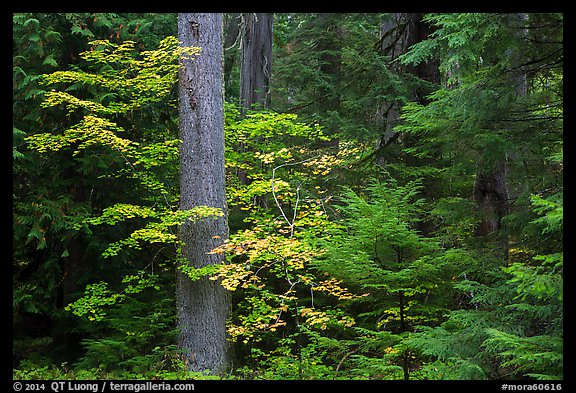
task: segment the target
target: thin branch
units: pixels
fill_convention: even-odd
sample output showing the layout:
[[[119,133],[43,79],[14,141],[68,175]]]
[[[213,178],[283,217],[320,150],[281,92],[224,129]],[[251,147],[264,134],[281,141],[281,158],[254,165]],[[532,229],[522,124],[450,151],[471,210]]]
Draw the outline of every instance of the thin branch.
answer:
[[[559,48],[538,59],[529,61],[525,63],[519,65],[506,70],[501,73],[504,73],[511,72],[515,70],[520,69],[529,65],[540,63],[549,58],[553,56],[558,52],[562,52],[563,48]]]
[[[318,157],[311,157],[309,158],[298,162],[292,163],[286,163],[273,168],[272,173],[271,185],[272,191],[272,195],[274,199],[276,206],[279,208],[281,215],[290,227],[291,229],[291,233],[293,233],[294,220],[291,222],[288,218],[280,204],[276,195],[275,188],[275,174],[276,170],[286,166],[291,166],[301,164],[308,161]],[[298,196],[299,198],[299,191]]]
[[[293,213],[292,223],[291,228],[290,237],[293,237],[294,231],[294,226],[297,214],[297,211],[300,199],[300,190],[301,186],[304,182],[304,179],[297,187],[296,191],[297,197]]]
[[[335,370],[335,373],[333,379],[334,381],[336,377],[336,375],[338,372],[345,359],[349,356],[357,352],[355,351],[357,350],[352,350],[343,356],[343,357],[340,361]]]
[[[314,297],[313,284],[310,288],[311,300],[311,307],[314,308],[315,308],[314,305]]]

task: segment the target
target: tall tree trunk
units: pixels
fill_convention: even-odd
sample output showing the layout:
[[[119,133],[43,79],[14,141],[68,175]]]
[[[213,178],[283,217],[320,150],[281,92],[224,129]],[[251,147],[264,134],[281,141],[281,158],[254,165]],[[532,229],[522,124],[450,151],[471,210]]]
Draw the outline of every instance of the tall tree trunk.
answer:
[[[231,95],[236,97],[237,91],[232,92],[232,71],[237,61],[238,54],[237,45],[240,27],[241,13],[224,14],[224,30],[225,34],[224,39],[224,75],[225,95],[227,98]]]
[[[497,158],[494,163],[487,168],[478,170],[475,181],[474,188],[474,197],[482,217],[482,220],[476,230],[476,235],[481,236],[487,236],[496,232],[500,229],[502,217],[508,213],[508,194],[506,184],[506,175],[505,162],[503,158]]]
[[[180,41],[186,46],[197,46],[202,48],[201,54],[193,60],[183,60],[179,80],[180,150],[180,187],[181,197],[180,208],[184,210],[199,206],[219,207],[226,213],[224,158],[223,72],[222,13],[178,14],[178,29]],[[220,372],[226,368],[228,359],[228,345],[226,333],[226,320],[230,311],[229,295],[219,282],[210,280],[206,277],[192,282],[185,274],[178,270],[176,296],[180,348],[184,349],[188,370]],[[224,257],[220,254],[207,254],[214,248],[220,245],[228,235],[226,215],[222,217],[188,220],[180,228],[183,255],[191,266],[196,267],[222,263]]]
[[[254,107],[270,108],[270,82],[272,67],[273,13],[243,13],[242,53],[240,91],[240,102],[243,112]]]
[[[438,65],[435,61],[423,62],[417,66],[409,65],[402,65],[398,62],[393,62],[397,57],[407,52],[411,46],[425,39],[431,32],[430,27],[423,23],[423,13],[392,13],[380,24],[380,51],[390,59],[392,70],[399,75],[408,73],[428,81],[439,82]],[[398,138],[398,133],[393,129],[400,122],[400,114],[401,100],[384,103],[379,110],[383,125],[382,136],[378,148],[383,149]],[[425,97],[429,92],[424,92],[413,89],[410,99],[420,103],[424,103]],[[381,166],[385,164],[382,156],[379,160]]]
[[[493,238],[496,241],[499,254],[507,264],[509,253],[509,241],[507,233],[501,227],[502,218],[509,213],[509,196],[507,186],[506,161],[505,157],[497,157],[488,170],[481,170],[477,172],[473,191],[473,195],[479,212],[481,216],[481,220],[475,231],[476,236]]]
[[[409,46],[417,42],[417,30],[414,23],[414,14],[400,13],[391,13],[387,19],[381,22],[380,27],[381,36],[380,43],[380,48],[381,52],[389,57],[391,64],[400,55],[406,52]],[[400,117],[400,104],[397,100],[390,102],[386,102],[381,109],[383,120],[383,133],[380,145],[385,146],[397,135],[393,128],[398,124]],[[404,67],[406,72],[413,72],[413,67],[399,66],[401,65],[392,65],[392,69],[397,73],[403,72]]]
[[[273,23],[273,13],[243,13],[242,18],[243,23],[241,68],[240,83],[240,102],[242,114],[245,115],[249,109],[269,109],[271,100],[270,91],[270,84],[272,69]],[[241,168],[238,172],[238,178],[241,184],[246,185],[250,184],[251,180]],[[254,203],[264,208],[268,208],[268,196],[257,196]],[[247,150],[241,142],[237,149],[243,153]]]
[[[477,235],[481,236],[496,235],[499,249],[504,260],[508,261],[509,245],[508,233],[501,231],[501,219],[509,213],[509,196],[507,184],[507,159],[505,151],[500,151],[490,165],[483,165],[488,168],[478,170],[474,186],[474,197],[480,212],[484,216],[476,231]],[[517,96],[521,98],[527,95],[527,76],[521,66],[520,71],[514,78]],[[529,14],[519,13],[509,15],[509,23],[514,26],[527,24]],[[508,54],[512,64],[521,64],[521,55],[517,48],[511,48]],[[517,30],[517,35],[520,40],[524,39],[528,32],[526,28]]]

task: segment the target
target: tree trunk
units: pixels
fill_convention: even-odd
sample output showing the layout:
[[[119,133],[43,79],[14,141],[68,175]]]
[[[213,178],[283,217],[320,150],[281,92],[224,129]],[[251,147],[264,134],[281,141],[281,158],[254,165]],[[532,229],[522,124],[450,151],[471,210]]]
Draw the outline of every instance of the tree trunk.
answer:
[[[501,219],[509,213],[509,199],[507,187],[506,161],[503,157],[495,160],[490,169],[483,171],[479,171],[476,175],[474,186],[473,195],[481,216],[481,220],[475,231],[475,235],[485,237],[490,236],[496,237],[498,248],[503,259],[508,261],[508,237],[506,233],[501,230]]]
[[[408,350],[405,350],[403,354],[402,364],[403,370],[403,374],[404,380],[409,380],[409,373],[410,361],[409,356],[410,354]]]
[[[389,15],[389,18],[380,23],[380,29],[381,36],[380,43],[380,48],[381,52],[389,57],[391,62],[401,55],[405,53],[409,47],[417,41],[417,32],[414,15],[419,14],[394,13]],[[398,123],[400,118],[400,103],[396,101],[384,103],[381,112],[383,117],[384,127],[382,139],[380,143],[381,146],[387,145],[397,134],[393,129]],[[413,66],[401,66],[396,64],[391,67],[396,73],[407,72],[414,72]]]
[[[243,18],[242,55],[240,89],[240,103],[243,110],[261,107],[266,108],[270,108],[270,81],[272,69],[272,49],[273,27],[273,13],[244,13]]]
[[[481,236],[487,236],[498,231],[500,227],[502,217],[508,213],[508,194],[506,184],[506,178],[505,163],[504,159],[498,159],[490,168],[477,171],[474,187],[474,198],[482,216],[482,220],[479,225],[476,231],[476,235]]]
[[[405,308],[404,297],[404,293],[403,291],[399,291],[399,308],[400,328],[400,332],[404,332],[408,329],[406,327],[405,316]]]
[[[231,14],[225,14],[224,29],[225,33],[224,42],[224,81],[226,97],[232,96],[236,96],[237,91],[232,92],[232,83],[233,79],[232,75],[232,71],[237,60],[238,53],[237,46],[238,48],[237,42],[239,34],[241,14],[239,13],[233,13]]]
[[[240,102],[242,115],[246,115],[248,109],[269,109],[271,100],[270,93],[270,81],[272,69],[273,25],[273,13],[243,13],[242,18],[243,23],[242,44],[242,53],[240,83]],[[240,169],[237,177],[242,185],[249,185],[251,181],[246,172]],[[268,208],[268,196],[257,196],[254,203],[264,208]],[[248,150],[241,142],[237,148],[242,154]]]
[[[504,231],[500,231],[502,218],[508,214],[510,209],[507,182],[507,158],[505,152],[499,152],[488,169],[479,170],[476,176],[476,180],[474,186],[474,197],[480,212],[483,216],[481,221],[476,231],[476,235],[482,236],[486,236],[494,234],[497,236],[498,246],[505,261],[508,261],[509,245],[508,234]],[[520,73],[514,77],[514,83],[516,87],[516,92],[519,97],[524,97],[527,93],[527,75],[520,66]],[[529,14],[521,13],[509,15],[509,23],[513,25],[522,25],[527,23]],[[512,48],[508,53],[512,64],[516,64],[521,63],[521,55],[516,48]],[[517,34],[520,40],[524,39],[527,33],[527,29],[520,29]]]
[[[420,13],[393,13],[380,24],[380,51],[390,59],[392,69],[397,75],[412,74],[421,79],[433,82],[439,81],[438,64],[434,61],[423,62],[417,66],[409,65],[402,65],[398,62],[393,62],[397,57],[407,52],[411,46],[425,39],[431,32],[430,27],[424,24],[422,19],[424,14]],[[398,135],[394,128],[400,122],[400,114],[401,100],[384,103],[378,112],[382,119],[382,136],[377,149],[383,149],[396,140]],[[426,95],[430,92],[425,92],[414,89],[408,99],[424,104]],[[381,156],[378,161],[381,165],[385,165],[385,160]]]
[[[218,207],[226,213],[224,155],[223,75],[222,14],[212,13],[178,14],[178,29],[180,41],[186,46],[198,46],[202,48],[201,54],[193,60],[182,60],[179,81],[180,148],[180,190],[181,194],[180,209],[184,210],[199,206]],[[226,321],[230,310],[229,295],[219,282],[205,278],[192,282],[185,274],[178,270],[177,277],[176,300],[179,334],[179,345],[184,351],[184,360],[189,370],[220,372],[226,368],[228,357],[228,345],[226,333]],[[223,254],[206,254],[221,244],[228,235],[226,214],[222,217],[188,220],[180,228],[183,255],[192,267],[223,263]]]

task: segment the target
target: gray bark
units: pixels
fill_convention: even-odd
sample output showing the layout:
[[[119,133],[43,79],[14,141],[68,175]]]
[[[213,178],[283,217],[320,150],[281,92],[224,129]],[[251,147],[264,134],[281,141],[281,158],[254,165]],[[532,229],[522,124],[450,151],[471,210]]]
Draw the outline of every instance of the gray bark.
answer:
[[[219,207],[226,213],[224,155],[223,75],[222,14],[212,13],[178,14],[179,40],[186,46],[197,46],[202,48],[201,54],[193,60],[182,60],[179,81],[180,149],[180,190],[181,194],[180,209],[184,210],[199,206]],[[205,278],[194,282],[178,270],[177,275],[176,301],[179,333],[179,345],[184,352],[184,360],[189,370],[221,372],[226,369],[228,358],[228,345],[226,333],[226,320],[230,311],[229,294],[219,283]],[[188,220],[180,227],[180,238],[184,244],[182,248],[183,255],[192,267],[223,263],[223,254],[206,254],[222,243],[228,234],[227,222],[225,217]]]
[[[430,32],[429,27],[424,24],[422,20],[423,14],[419,13],[393,13],[385,20],[381,22],[380,29],[381,36],[380,43],[380,48],[381,52],[389,57],[391,64],[391,69],[398,74],[403,74],[410,73],[422,79],[430,81],[437,81],[439,78],[437,74],[437,70],[438,66],[432,61],[416,66],[408,65],[402,65],[398,62],[392,63],[397,57],[407,52],[412,45],[423,40]],[[384,103],[379,111],[383,124],[383,133],[378,148],[384,148],[391,143],[395,141],[398,135],[394,128],[400,122],[400,110],[401,104],[398,100]],[[418,102],[422,103],[426,94],[415,90],[413,90],[411,99]],[[382,165],[385,163],[380,161]]]
[[[480,170],[476,175],[473,194],[478,207],[483,218],[476,230],[476,234],[480,236],[487,236],[498,231],[501,225],[501,220],[508,212],[508,193],[506,183],[506,164],[504,158],[496,160],[488,169]]]
[[[240,82],[240,99],[241,111],[244,116],[249,109],[269,109],[271,100],[270,91],[270,84],[272,69],[273,23],[273,13],[243,13],[242,18],[242,52]],[[250,184],[251,180],[245,171],[238,170],[238,177],[241,184],[246,185]],[[268,208],[267,196],[256,198],[255,203],[263,207]],[[237,149],[243,153],[247,151],[245,147],[241,142]]]
[[[381,36],[381,51],[390,57],[391,62],[398,56],[406,52],[407,48],[415,42],[415,38],[414,29],[410,22],[412,14],[398,13],[392,13],[388,19],[382,22],[380,26]],[[380,141],[381,145],[386,145],[396,136],[396,132],[392,129],[398,124],[400,116],[400,103],[395,101],[385,103],[381,110],[383,114],[384,126],[384,131],[382,140]],[[394,71],[399,72],[403,71],[397,66],[393,66]]]
[[[510,210],[508,189],[507,184],[507,158],[505,152],[501,152],[499,156],[493,159],[493,163],[488,170],[478,171],[474,186],[474,197],[480,212],[484,216],[476,231],[476,235],[485,236],[491,235],[501,229],[501,219],[508,214]],[[516,92],[521,98],[527,94],[527,76],[521,68],[521,72],[515,78]],[[499,234],[499,247],[504,259],[508,260],[509,237],[505,232]],[[528,14],[522,13],[510,14],[508,23],[521,26],[527,23],[528,19]],[[521,62],[521,55],[518,51],[518,48],[511,48],[508,53],[513,65]],[[527,29],[521,29],[518,34],[518,38],[521,40],[527,35]]]
[[[232,71],[237,59],[238,52],[237,47],[238,47],[237,43],[239,35],[241,14],[239,13],[235,13],[231,14],[225,15],[224,28],[225,32],[224,45],[224,81],[226,94],[228,94],[232,86]],[[234,91],[234,95],[238,94]]]
[[[242,53],[240,90],[240,103],[242,108],[250,109],[254,106],[258,106],[266,108],[270,108],[270,81],[272,69],[272,49],[273,27],[273,13],[244,13],[243,18]]]

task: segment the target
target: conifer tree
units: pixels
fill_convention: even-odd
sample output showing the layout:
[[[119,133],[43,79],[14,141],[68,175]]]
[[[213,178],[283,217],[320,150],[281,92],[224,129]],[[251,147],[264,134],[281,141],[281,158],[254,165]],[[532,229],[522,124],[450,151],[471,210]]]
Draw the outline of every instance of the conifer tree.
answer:
[[[197,268],[223,263],[223,256],[210,251],[220,245],[228,237],[224,168],[224,131],[222,58],[222,14],[179,14],[178,19],[179,38],[184,46],[201,47],[201,54],[196,59],[183,59],[179,80],[180,136],[182,142],[180,146],[180,210],[201,206],[215,207],[222,210],[223,214],[215,218],[188,219],[179,230],[182,244],[183,265]],[[220,284],[205,277],[198,281],[192,281],[183,271],[177,273],[177,288],[176,292],[179,334],[179,344],[184,351],[185,360],[190,370],[220,372],[227,368],[228,346],[226,335],[226,321],[230,306],[227,292]]]

